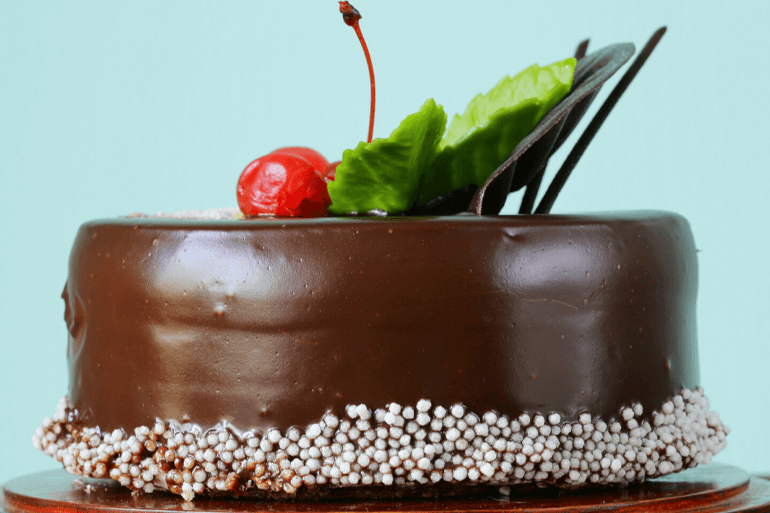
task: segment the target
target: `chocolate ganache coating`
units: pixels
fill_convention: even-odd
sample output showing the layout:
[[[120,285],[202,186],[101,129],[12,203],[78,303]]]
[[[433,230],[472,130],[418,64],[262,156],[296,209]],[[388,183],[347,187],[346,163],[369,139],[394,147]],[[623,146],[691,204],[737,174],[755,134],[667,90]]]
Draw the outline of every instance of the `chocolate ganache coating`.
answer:
[[[621,407],[640,402],[647,416],[681,388],[699,385],[695,314],[697,286],[696,248],[687,220],[666,211],[580,215],[406,218],[276,219],[216,221],[139,218],[91,221],[81,226],[74,245],[64,295],[69,336],[70,398],[81,419],[104,430],[152,425],[156,418],[196,423],[205,430],[224,420],[241,429],[287,428],[317,422],[326,411],[362,403],[378,409],[392,402],[412,406],[424,397],[444,406],[462,402],[472,412],[496,411],[512,416],[525,412],[556,413],[571,421],[584,411],[607,418],[618,417]]]

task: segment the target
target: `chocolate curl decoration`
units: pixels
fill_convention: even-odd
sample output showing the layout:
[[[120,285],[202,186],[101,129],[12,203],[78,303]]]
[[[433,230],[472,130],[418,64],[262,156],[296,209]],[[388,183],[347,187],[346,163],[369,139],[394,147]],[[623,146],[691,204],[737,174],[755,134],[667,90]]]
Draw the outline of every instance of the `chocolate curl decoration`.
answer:
[[[498,214],[502,208],[509,193],[523,188],[531,182],[552,153],[556,151],[578,123],[603,84],[629,60],[634,52],[634,45],[630,43],[621,43],[606,47],[579,60],[575,72],[572,91],[543,118],[534,130],[518,144],[509,158],[493,172],[483,185],[476,191],[467,211],[478,215],[491,215]]]
[[[539,187],[533,183],[542,177],[549,158],[563,143],[578,124],[605,82],[630,59],[634,52],[634,44],[626,43],[610,46],[578,59],[571,92],[543,118],[536,128],[515,148],[513,153],[487,180],[481,188],[473,185],[448,193],[411,208],[406,215],[452,215],[464,211],[481,214],[483,201],[483,214],[488,215],[498,214],[504,205],[509,193],[533,184],[530,192],[532,205],[522,213],[530,213]],[[589,41],[582,41],[575,52],[578,57],[585,52]]]
[[[666,27],[662,27],[656,31],[600,108],[568,156],[543,197],[535,212],[537,214],[545,214],[549,213],[558,195],[575,166],[598,131],[622,95],[635,77],[654,49],[666,31]]]

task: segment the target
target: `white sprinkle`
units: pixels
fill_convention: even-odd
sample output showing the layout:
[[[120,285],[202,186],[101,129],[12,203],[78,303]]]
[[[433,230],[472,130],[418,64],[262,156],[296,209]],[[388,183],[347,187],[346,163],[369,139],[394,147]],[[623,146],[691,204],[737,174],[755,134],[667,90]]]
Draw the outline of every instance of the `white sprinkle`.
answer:
[[[429,411],[431,407],[431,401],[426,399],[423,399],[419,400],[416,407],[419,412],[423,412],[424,413]]]
[[[324,424],[333,429],[339,426],[339,422],[340,422],[336,415],[330,412],[329,412],[324,415],[324,419],[323,420]]]
[[[498,418],[496,414],[497,413],[495,413],[491,411],[486,413],[483,416],[483,420],[487,425],[492,426],[496,423]]]
[[[396,415],[400,414],[402,410],[402,406],[396,403],[390,403],[387,407],[389,412],[395,415]]]
[[[371,413],[369,409],[363,404],[361,404],[356,407],[356,411],[358,415],[359,418],[365,421],[371,418]]]
[[[109,477],[141,489],[166,476],[153,458],[136,465],[131,461],[145,450],[143,442],[149,438],[160,448],[166,446],[168,462],[179,461],[185,473],[172,469],[165,478],[181,484],[183,480],[195,494],[224,489],[227,474],[245,471],[247,464],[256,464],[254,487],[269,491],[273,479],[282,479],[281,489],[293,494],[301,485],[367,483],[424,483],[443,480],[456,481],[454,471],[462,466],[466,478],[499,483],[508,481],[566,480],[569,484],[627,482],[665,474],[707,462],[725,445],[725,436],[728,431],[701,392],[684,390],[653,414],[652,423],[632,418],[642,412],[640,403],[619,410],[622,422],[593,419],[587,411],[579,416],[579,423],[559,425],[561,416],[524,414],[516,421],[489,411],[480,418],[456,404],[448,417],[446,408],[419,403],[416,413],[411,407],[405,413],[414,419],[405,424],[404,418],[390,411],[402,411],[396,405],[372,411],[362,405],[356,407],[357,420],[339,420],[327,413],[323,423],[307,426],[307,433],[290,428],[284,438],[278,430],[268,430],[264,436],[254,431],[238,432],[224,423],[205,434],[186,431],[188,425],[155,423],[151,428],[140,426],[128,440],[120,429],[100,436],[97,431],[86,427],[69,442],[63,437],[71,428],[65,424],[69,414],[66,400],[55,416],[36,432],[34,439],[40,449],[61,461],[69,472],[74,470],[88,477]],[[362,418],[368,414],[378,420],[374,426]],[[390,412],[391,430],[383,423]],[[332,428],[324,422],[328,419],[340,429]]]

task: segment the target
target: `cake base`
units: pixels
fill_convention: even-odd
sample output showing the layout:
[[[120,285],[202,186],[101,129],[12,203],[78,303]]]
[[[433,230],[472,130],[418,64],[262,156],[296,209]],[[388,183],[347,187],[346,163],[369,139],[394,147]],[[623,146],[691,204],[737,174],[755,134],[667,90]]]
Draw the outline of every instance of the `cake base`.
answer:
[[[168,493],[134,494],[112,481],[80,479],[58,470],[21,477],[6,483],[0,505],[1,513],[36,512],[71,513],[89,511],[132,513],[144,511],[257,512],[352,512],[363,511],[426,512],[549,511],[679,511],[696,509],[701,512],[722,511],[770,511],[770,482],[759,477],[753,477],[737,467],[714,463],[626,488],[615,487],[589,489],[573,492],[565,492],[551,489],[530,491],[523,493],[513,490],[511,496],[476,496],[436,500],[329,501],[323,502],[265,502],[245,500],[200,498],[192,504]]]

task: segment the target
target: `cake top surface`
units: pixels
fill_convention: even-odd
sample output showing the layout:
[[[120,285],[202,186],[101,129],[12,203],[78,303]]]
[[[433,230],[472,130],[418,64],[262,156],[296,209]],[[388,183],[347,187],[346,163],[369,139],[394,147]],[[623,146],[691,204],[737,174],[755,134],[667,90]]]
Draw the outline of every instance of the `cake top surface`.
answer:
[[[263,217],[258,220],[243,219],[232,207],[223,209],[187,210],[167,214],[161,213],[154,215],[134,214],[125,217],[96,219],[88,222],[87,225],[146,226],[200,229],[242,229],[246,230],[308,226],[397,225],[403,226],[411,224],[423,226],[445,224],[483,226],[506,225],[526,226],[603,224],[609,222],[662,220],[668,218],[675,218],[686,222],[684,217],[674,212],[658,210],[641,210],[580,213],[576,214],[518,215],[477,216],[469,214],[462,214],[451,216],[357,216],[310,218],[286,217]]]

